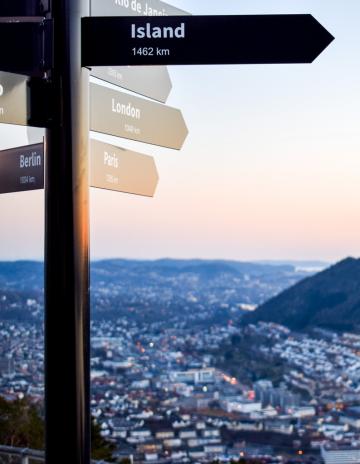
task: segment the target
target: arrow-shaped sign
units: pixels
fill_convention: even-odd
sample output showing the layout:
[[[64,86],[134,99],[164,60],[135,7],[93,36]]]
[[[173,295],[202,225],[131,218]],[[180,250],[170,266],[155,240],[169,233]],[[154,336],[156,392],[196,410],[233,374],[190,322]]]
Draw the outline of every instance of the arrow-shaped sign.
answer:
[[[31,79],[25,76],[0,71],[0,123],[19,125],[28,125],[38,127],[47,127],[51,118],[49,114],[49,109],[52,96],[51,89],[47,84],[45,80],[35,78]]]
[[[165,103],[170,93],[172,86],[169,74],[167,68],[158,66],[136,67],[129,67],[96,67],[91,70],[91,75],[102,80],[139,94],[156,100]]]
[[[164,16],[187,15],[188,13],[178,8],[172,6],[162,1],[158,0],[91,0],[91,15],[94,16]]]
[[[28,78],[21,75],[0,72],[0,123],[20,125],[28,125],[28,106],[27,102],[28,98]]]
[[[153,197],[158,183],[158,175],[155,163],[152,157],[144,155],[107,144],[91,139],[90,184],[93,187],[144,196]]]
[[[52,59],[51,54],[52,44],[51,21],[27,18],[26,21],[19,20],[15,18],[0,18],[0,70],[5,71],[32,76],[42,76],[46,70],[50,69]]]
[[[310,63],[334,40],[333,36],[311,15],[251,15],[247,16],[200,16],[133,18],[120,17],[116,18],[82,18],[82,58],[84,66],[141,65],[245,64]]]
[[[1,0],[0,5],[0,17],[24,17],[28,16],[30,17],[43,16],[44,12],[48,11],[49,5],[48,6],[49,0]]]
[[[188,131],[180,110],[153,102],[119,91],[115,91],[92,83],[90,86],[90,105],[91,109],[90,122],[91,130],[97,132],[174,149],[180,149],[185,141]]]
[[[44,189],[44,153],[43,144],[34,145],[5,150],[0,152],[0,194],[7,193]]]
[[[165,67],[116,67],[93,68],[90,75],[139,94],[156,100],[165,103],[168,97],[172,87],[168,71]],[[165,16],[188,15],[188,13],[158,0],[91,0],[91,15],[96,16]]]

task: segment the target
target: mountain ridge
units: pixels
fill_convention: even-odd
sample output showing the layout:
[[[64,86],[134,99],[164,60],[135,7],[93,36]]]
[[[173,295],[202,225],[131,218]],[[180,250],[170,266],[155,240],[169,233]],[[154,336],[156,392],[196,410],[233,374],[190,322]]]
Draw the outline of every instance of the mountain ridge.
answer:
[[[304,279],[259,306],[253,314],[244,315],[243,324],[255,323],[260,321],[278,323],[286,326],[293,330],[303,330],[315,327],[322,327],[337,330],[360,330],[360,259],[349,257],[312,276]]]

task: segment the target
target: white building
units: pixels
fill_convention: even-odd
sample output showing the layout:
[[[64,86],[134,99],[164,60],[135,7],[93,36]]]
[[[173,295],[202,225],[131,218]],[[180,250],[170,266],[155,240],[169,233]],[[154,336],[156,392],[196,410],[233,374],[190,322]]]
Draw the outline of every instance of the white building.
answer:
[[[325,464],[360,464],[360,447],[356,447],[336,445],[326,445],[321,448],[321,454]]]
[[[173,382],[189,383],[194,384],[199,384],[214,383],[216,379],[215,376],[215,372],[216,372],[214,368],[208,368],[206,369],[193,369],[186,371],[179,372],[175,371],[171,372],[170,376]]]

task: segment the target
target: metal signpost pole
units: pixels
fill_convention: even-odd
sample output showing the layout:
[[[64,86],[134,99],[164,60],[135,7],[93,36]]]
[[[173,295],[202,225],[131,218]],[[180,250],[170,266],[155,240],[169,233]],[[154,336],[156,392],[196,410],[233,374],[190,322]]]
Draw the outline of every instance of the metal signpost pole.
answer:
[[[89,212],[88,195],[89,109],[89,71],[81,66],[81,17],[89,15],[89,0],[57,0],[52,2],[52,15],[54,26],[54,44],[53,65],[50,77],[54,90],[54,119],[46,134],[45,145],[47,160],[45,179],[46,202],[45,275],[45,374],[46,396],[46,463],[56,463],[90,464],[89,351]]]

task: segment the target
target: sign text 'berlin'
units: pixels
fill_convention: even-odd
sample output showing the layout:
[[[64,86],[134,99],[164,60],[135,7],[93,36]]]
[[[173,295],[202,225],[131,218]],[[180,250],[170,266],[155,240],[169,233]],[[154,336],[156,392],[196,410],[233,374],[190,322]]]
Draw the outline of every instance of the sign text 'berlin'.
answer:
[[[1,151],[0,152],[0,194],[36,190],[44,188],[44,144],[37,144]]]

